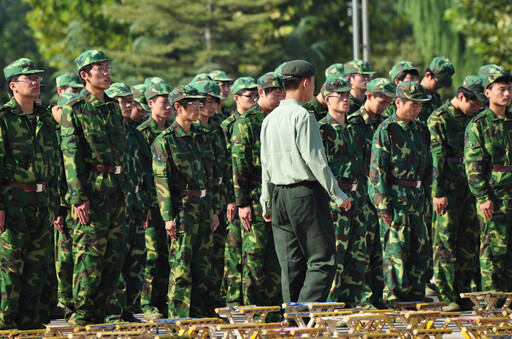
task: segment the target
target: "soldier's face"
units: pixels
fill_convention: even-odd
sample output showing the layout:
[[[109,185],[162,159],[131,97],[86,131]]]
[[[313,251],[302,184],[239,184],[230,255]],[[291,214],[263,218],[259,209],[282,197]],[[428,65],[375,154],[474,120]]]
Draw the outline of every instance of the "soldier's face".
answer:
[[[257,101],[259,97],[258,93],[256,89],[252,90],[246,90],[241,93],[234,95],[234,99],[237,105],[237,110],[240,111],[246,111],[253,107]]]
[[[264,90],[261,90],[260,94],[261,96],[261,100],[266,108],[271,111],[275,109],[279,105],[280,101],[284,99],[285,92],[283,88],[279,88],[275,87],[270,93],[266,94]]]
[[[366,90],[366,86],[369,81],[371,80],[371,76],[367,74],[356,74],[353,76],[348,77],[353,89],[360,90]]]
[[[325,99],[330,113],[347,114],[350,108],[350,96],[349,92],[342,92],[340,93],[333,93],[328,95]]]
[[[496,106],[501,107],[505,107],[510,105],[512,97],[512,83],[494,83],[491,87],[485,90],[484,93],[488,97],[490,104]]]
[[[400,99],[397,99],[396,102],[397,108],[397,112],[396,112],[399,117],[407,123],[416,119],[420,112],[422,107],[422,102],[420,101],[406,100],[405,102]]]
[[[148,101],[148,104],[151,109],[152,115],[160,119],[168,119],[170,116],[172,112],[172,105],[170,101],[169,100],[167,95],[161,95],[163,96],[158,96],[153,98]]]
[[[111,69],[107,62],[97,62],[99,63],[94,63],[89,73],[81,72],[81,75],[90,86],[100,89],[104,90],[109,88],[111,83],[110,74]]]
[[[471,116],[477,113],[484,104],[478,100],[467,100],[462,93],[459,93],[459,108],[463,113],[464,114],[468,116]]]
[[[393,99],[389,97],[385,96],[381,97],[376,97],[371,93],[370,92],[367,96],[367,102],[370,108],[372,114],[381,114],[389,105],[392,101]]]
[[[181,106],[181,109],[178,110],[178,117],[183,120],[186,121],[193,122],[198,120],[200,113],[200,107],[202,107],[202,102],[198,99],[194,100],[192,100],[187,102],[185,106]]]
[[[210,118],[214,116],[218,106],[217,102],[213,96],[207,95],[204,104],[200,109],[200,114],[209,118]]]
[[[130,119],[136,122],[138,122],[142,120],[147,114],[147,111],[144,110],[141,105],[135,102],[133,106],[132,111],[130,117]]]
[[[134,103],[132,94],[128,96],[120,97],[116,97],[117,100],[120,106],[123,118],[130,118],[133,107],[133,103]]]
[[[219,86],[221,90],[221,96],[226,97],[226,99],[229,95],[230,90],[231,86],[231,83],[227,81],[221,81],[217,83]]]
[[[11,81],[9,85],[11,89],[15,95],[25,96],[32,97],[35,101],[40,95],[40,83],[38,74],[29,74],[27,75],[19,75],[17,81]]]

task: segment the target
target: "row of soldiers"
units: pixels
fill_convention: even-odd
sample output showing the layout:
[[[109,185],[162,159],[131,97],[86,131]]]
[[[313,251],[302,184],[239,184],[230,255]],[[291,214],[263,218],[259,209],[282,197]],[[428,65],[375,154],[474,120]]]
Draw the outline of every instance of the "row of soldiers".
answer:
[[[1,108],[0,128],[2,191],[0,202],[0,226],[2,233],[2,255],[0,325],[4,328],[36,328],[46,321],[43,315],[36,318],[37,304],[45,280],[51,241],[50,222],[55,224],[55,261],[59,301],[66,311],[66,320],[80,325],[111,320],[136,320],[132,315],[142,309],[147,320],[169,317],[197,317],[210,315],[218,305],[276,305],[283,301],[297,301],[281,294],[281,270],[275,251],[271,222],[265,221],[260,202],[261,188],[260,130],[264,119],[277,107],[286,94],[283,82],[285,64],[257,79],[242,77],[234,81],[221,71],[198,75],[190,84],[174,88],[156,77],[141,85],[111,84],[109,60],[102,51],[89,49],[76,59],[78,75],[69,73],[57,79],[59,101],[51,110],[55,121],[44,107],[34,104],[40,94],[41,71],[28,59],[18,59],[3,69],[12,100]],[[475,279],[479,285],[478,248],[481,242],[482,288],[508,290],[502,274],[506,262],[506,220],[491,213],[487,201],[493,202],[506,217],[508,189],[499,185],[508,179],[509,165],[508,152],[503,151],[498,159],[491,149],[504,142],[504,150],[510,143],[507,127],[509,112],[504,109],[504,121],[490,118],[496,113],[491,91],[507,92],[498,104],[506,108],[510,103],[510,75],[497,65],[484,66],[478,77],[468,77],[451,100],[442,106],[437,90],[451,85],[454,68],[447,58],[436,57],[428,67],[420,84],[418,69],[410,62],[398,62],[390,72],[392,80],[381,78],[371,80],[370,64],[359,60],[329,66],[320,94],[303,105],[317,118],[329,165],[341,188],[351,200],[352,208],[344,212],[332,203],[331,214],[335,228],[337,269],[326,300],[347,302],[351,306],[382,307],[393,301],[424,299],[425,285],[434,270],[439,299],[452,302],[451,308],[466,308],[457,297]],[[464,160],[464,130],[474,114],[490,100],[489,107],[469,124]],[[487,112],[493,129],[471,125]],[[231,90],[237,109],[229,114],[223,104]],[[477,220],[477,207],[472,192],[487,208]],[[498,172],[497,177],[481,173],[485,170]]]

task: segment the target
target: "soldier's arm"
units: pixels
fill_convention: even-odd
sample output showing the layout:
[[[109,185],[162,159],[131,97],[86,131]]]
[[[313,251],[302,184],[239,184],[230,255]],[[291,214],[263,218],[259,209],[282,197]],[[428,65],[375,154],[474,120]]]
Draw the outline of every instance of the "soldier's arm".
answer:
[[[0,119],[0,180],[2,180],[4,176],[5,172],[4,169],[5,165],[4,163],[6,155],[6,137],[5,132],[4,121],[3,117],[1,118]],[[0,211],[4,211],[5,209],[4,203],[5,204],[4,198],[2,194],[0,194]]]
[[[380,125],[376,132],[372,144],[372,152],[370,164],[369,181],[369,186],[368,188],[370,200],[374,205],[379,215],[391,215],[393,214],[391,203],[389,199],[388,177],[388,173],[390,165],[390,141],[388,131]]]
[[[161,215],[164,221],[172,221],[176,216],[172,206],[170,181],[171,173],[171,167],[169,163],[170,151],[167,141],[160,134],[152,144],[151,148],[153,160],[152,162],[152,166],[157,195],[157,199]]]
[[[485,141],[479,125],[474,119],[466,126],[464,153],[465,166],[469,187],[472,193],[476,198],[478,203],[481,204],[490,200],[491,200],[490,195],[491,190],[488,182],[489,176],[488,166],[491,162],[490,158],[484,147]]]
[[[232,173],[235,196],[235,202],[238,207],[243,207],[250,204],[249,191],[249,186],[252,161],[252,156],[251,137],[249,131],[249,126],[242,119],[234,125],[232,140]],[[255,175],[259,175],[259,173],[255,173]]]
[[[154,195],[154,191],[152,185],[152,177],[153,179],[152,170],[152,158],[151,151],[144,137],[140,131],[136,129],[136,133],[138,141],[141,157],[141,161],[143,170],[142,187],[141,188],[144,193],[145,191],[145,207],[149,208],[152,201],[156,198]]]
[[[53,212],[55,217],[59,216],[60,212],[60,207],[61,195],[60,191],[61,189],[60,185],[63,179],[61,176],[62,174],[62,165],[60,159],[61,155],[60,147],[54,126],[51,122],[52,129],[51,136],[53,147],[52,158],[50,162],[51,177],[48,182],[50,189],[50,208]]]
[[[446,193],[442,184],[445,175],[446,157],[446,150],[445,146],[446,138],[446,130],[444,122],[439,116],[432,115],[428,120],[428,125],[430,133],[431,150],[432,158],[432,197],[445,197]]]

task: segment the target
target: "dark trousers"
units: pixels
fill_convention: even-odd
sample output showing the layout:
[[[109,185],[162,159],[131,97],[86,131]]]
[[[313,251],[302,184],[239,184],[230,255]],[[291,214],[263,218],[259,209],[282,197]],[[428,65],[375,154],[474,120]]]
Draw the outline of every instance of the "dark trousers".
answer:
[[[277,254],[281,268],[281,278],[283,298],[283,302],[301,302],[326,301],[327,296],[333,280],[336,268],[334,230],[330,215],[328,198],[322,186],[317,182],[303,182],[297,184],[275,187],[272,200],[272,226]]]

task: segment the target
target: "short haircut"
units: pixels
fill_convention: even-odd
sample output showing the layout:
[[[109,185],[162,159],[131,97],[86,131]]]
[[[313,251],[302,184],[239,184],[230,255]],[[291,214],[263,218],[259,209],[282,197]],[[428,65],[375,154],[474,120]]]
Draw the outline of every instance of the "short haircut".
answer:
[[[14,75],[10,77],[9,77],[6,82],[6,87],[7,91],[11,98],[13,96],[13,92],[9,85],[11,83],[9,82],[14,82],[18,80],[19,76],[20,75]]]
[[[503,84],[507,85],[512,84],[512,81],[504,79],[500,79],[496,81],[487,87],[487,89],[492,89],[492,87],[496,84]]]
[[[89,65],[84,66],[81,68],[80,69],[78,73],[79,73],[80,81],[85,87],[86,83],[85,79],[82,78],[80,74],[82,71],[88,74],[89,74],[93,66],[93,64],[89,64]]]
[[[467,89],[467,88],[460,86],[457,90],[456,95],[457,97],[459,93],[462,93],[465,98],[469,101],[478,100],[478,99],[474,92]]]
[[[69,88],[71,87],[67,85],[65,85],[57,87],[64,91],[68,89]]]
[[[279,89],[282,87],[266,87],[268,88],[264,88],[264,93],[267,95],[271,94],[273,92],[277,89],[279,88]]]
[[[245,92],[249,92],[251,93],[256,91],[257,93],[257,88],[244,88],[240,90],[233,95],[240,95],[238,96],[245,94]]]
[[[303,78],[292,76],[285,76],[283,79],[283,84],[284,88],[286,91],[291,90],[296,90],[298,89]]]
[[[416,76],[420,77],[419,76],[418,70],[414,69],[410,70],[405,70],[398,73],[393,80],[403,81],[407,76],[408,75]]]
[[[377,98],[388,97],[384,92],[372,92],[367,94],[372,94],[373,97]]]

